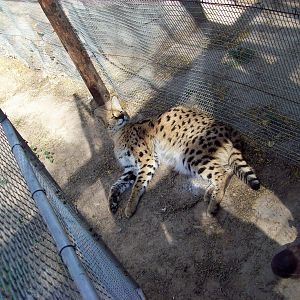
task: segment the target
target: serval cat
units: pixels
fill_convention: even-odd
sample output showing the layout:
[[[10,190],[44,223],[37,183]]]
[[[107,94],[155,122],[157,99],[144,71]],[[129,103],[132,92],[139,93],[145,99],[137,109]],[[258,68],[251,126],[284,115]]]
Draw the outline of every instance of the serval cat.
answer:
[[[260,183],[252,169],[244,159],[241,152],[242,143],[238,132],[227,125],[217,121],[206,113],[182,106],[172,108],[155,118],[134,123],[130,123],[129,115],[122,108],[116,96],[112,96],[111,100],[105,106],[98,109],[101,118],[105,123],[113,138],[115,155],[124,169],[123,174],[111,187],[109,199],[109,205],[112,213],[116,213],[119,207],[120,195],[132,185],[132,191],[125,210],[125,217],[130,218],[135,212],[139,202],[146,188],[162,161],[167,163],[181,173],[202,178],[210,181],[210,185],[204,196],[204,200],[208,202],[207,214],[211,215],[215,214],[233,174],[239,178],[255,190],[259,189]]]

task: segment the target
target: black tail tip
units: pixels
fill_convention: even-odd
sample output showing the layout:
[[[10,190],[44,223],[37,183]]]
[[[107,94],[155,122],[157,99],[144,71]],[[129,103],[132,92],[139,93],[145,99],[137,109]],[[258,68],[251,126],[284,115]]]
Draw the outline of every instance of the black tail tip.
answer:
[[[253,179],[253,180],[249,182],[249,186],[254,190],[259,190],[260,188],[260,183],[258,179]]]

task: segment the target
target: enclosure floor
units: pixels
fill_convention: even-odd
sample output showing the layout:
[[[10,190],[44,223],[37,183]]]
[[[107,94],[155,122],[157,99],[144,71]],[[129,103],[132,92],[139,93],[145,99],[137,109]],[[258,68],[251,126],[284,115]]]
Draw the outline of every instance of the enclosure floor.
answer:
[[[205,216],[205,205],[202,200],[201,192],[191,180],[164,167],[156,175],[141,203],[135,216],[129,220],[123,219],[121,210],[115,217],[108,211],[107,196],[110,186],[121,173],[112,154],[112,143],[102,126],[92,118],[89,105],[89,95],[84,85],[80,82],[72,80],[63,75],[47,76],[40,71],[32,70],[13,59],[1,57],[0,62],[0,106],[8,115],[29,144],[35,147],[42,160],[96,235],[100,235],[144,290],[149,299],[299,299],[300,291],[299,280],[276,278],[271,271],[270,263],[274,254],[282,249],[282,245],[293,242],[297,237],[300,226],[300,172],[298,168],[290,166],[273,156],[269,156],[249,145],[246,152],[246,158],[255,169],[262,183],[262,189],[258,192],[253,191],[234,177],[222,203],[221,210],[215,219],[210,219]]]

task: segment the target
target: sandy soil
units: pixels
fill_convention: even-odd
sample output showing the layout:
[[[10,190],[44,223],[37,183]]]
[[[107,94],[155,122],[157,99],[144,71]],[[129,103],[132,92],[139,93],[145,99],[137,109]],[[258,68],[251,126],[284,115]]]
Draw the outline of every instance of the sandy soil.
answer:
[[[117,178],[121,171],[112,154],[112,143],[104,129],[92,116],[90,105],[90,97],[83,83],[72,80],[64,75],[49,76],[39,71],[31,70],[14,59],[0,57],[0,106],[5,111],[26,140],[30,143],[79,212],[95,233],[101,236],[118,258],[142,287],[149,299],[299,299],[300,291],[299,280],[281,279],[274,276],[270,268],[270,262],[274,254],[280,250],[284,244],[293,242],[297,237],[300,226],[300,207],[299,203],[300,181],[300,173],[297,167],[289,165],[273,155],[265,154],[252,145],[247,145],[246,158],[255,169],[262,183],[260,192],[254,192],[236,178],[233,178],[219,213],[215,219],[206,219],[205,214],[205,205],[202,200],[203,189],[195,182],[164,167],[159,170],[144,197],[135,216],[129,220],[122,218],[122,211],[115,216],[111,215],[108,209],[107,196],[110,186]]]

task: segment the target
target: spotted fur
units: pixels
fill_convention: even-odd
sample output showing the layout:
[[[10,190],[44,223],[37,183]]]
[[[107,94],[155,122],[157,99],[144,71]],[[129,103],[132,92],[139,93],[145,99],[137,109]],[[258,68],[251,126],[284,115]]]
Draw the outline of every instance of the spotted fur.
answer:
[[[254,172],[244,159],[241,152],[242,144],[238,132],[230,127],[222,123],[205,113],[181,106],[172,108],[156,118],[135,123],[130,123],[128,115],[121,107],[116,97],[113,97],[111,105],[105,112],[105,117],[108,122],[108,129],[111,131],[115,146],[114,153],[124,170],[122,176],[112,185],[109,199],[110,209],[113,214],[118,210],[121,195],[124,191],[133,186],[125,211],[125,217],[130,218],[135,212],[141,197],[162,161],[172,166],[178,171],[185,174],[209,180],[211,184],[203,197],[208,203],[208,215],[215,214],[233,174],[239,178],[255,190],[259,190],[260,184]]]

